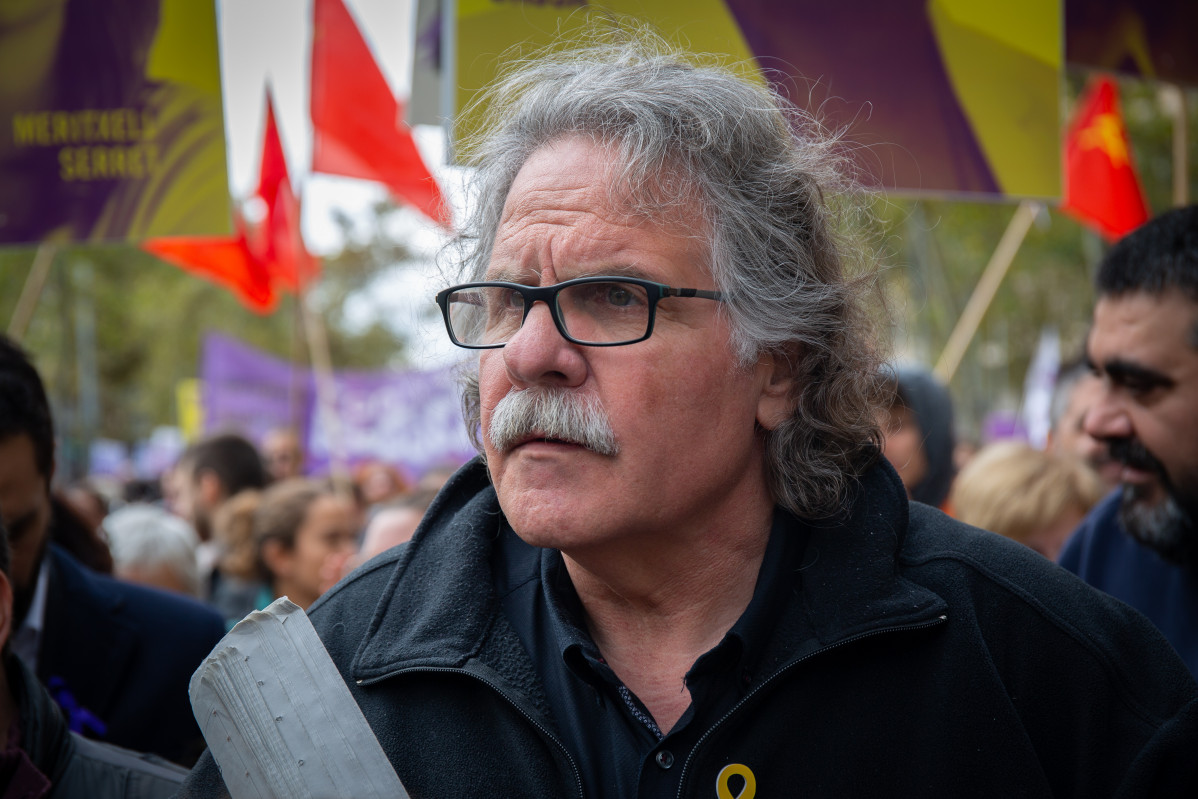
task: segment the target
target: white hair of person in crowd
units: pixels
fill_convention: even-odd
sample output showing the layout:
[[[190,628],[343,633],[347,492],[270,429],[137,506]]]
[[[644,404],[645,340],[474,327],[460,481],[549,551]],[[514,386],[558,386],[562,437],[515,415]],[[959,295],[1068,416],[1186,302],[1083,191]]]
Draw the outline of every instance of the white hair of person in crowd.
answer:
[[[102,527],[107,536],[114,563],[114,574],[118,579],[176,592],[196,597],[200,597],[200,582],[196,554],[199,539],[193,528],[184,520],[163,509],[148,504],[130,504],[110,514],[104,519]]]

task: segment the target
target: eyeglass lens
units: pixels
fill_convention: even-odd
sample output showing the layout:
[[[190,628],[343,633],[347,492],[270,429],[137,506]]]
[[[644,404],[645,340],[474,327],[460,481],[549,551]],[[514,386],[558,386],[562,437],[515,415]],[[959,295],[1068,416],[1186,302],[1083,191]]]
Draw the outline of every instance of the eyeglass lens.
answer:
[[[644,337],[648,329],[650,313],[650,299],[644,286],[617,281],[570,284],[556,293],[556,314],[570,337],[582,343],[608,344],[639,340]],[[516,289],[492,286],[466,288],[450,293],[448,300],[453,335],[461,342],[468,345],[492,345],[506,343],[521,327],[525,315],[523,295]]]

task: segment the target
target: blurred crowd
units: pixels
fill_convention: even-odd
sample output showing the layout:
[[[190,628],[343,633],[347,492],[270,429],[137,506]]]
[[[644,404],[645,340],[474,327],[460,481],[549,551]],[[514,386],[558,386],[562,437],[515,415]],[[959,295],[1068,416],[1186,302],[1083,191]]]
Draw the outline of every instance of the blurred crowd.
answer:
[[[429,504],[456,464],[411,479],[399,466],[375,460],[358,463],[341,478],[308,474],[301,435],[288,427],[272,429],[257,443],[237,433],[216,434],[192,443],[158,480],[131,480],[119,485],[82,479],[51,490],[55,542],[88,568],[127,581],[196,598],[216,608],[229,628],[248,613],[284,595],[304,609],[355,567],[410,538]],[[1045,448],[1034,447],[1021,438],[1003,438],[973,449],[955,430],[952,395],[930,370],[908,364],[894,369],[889,414],[882,422],[885,455],[900,475],[910,498],[936,507],[972,525],[1009,537],[1053,560],[1086,513],[1118,484],[1119,466],[1104,445],[1086,433],[1081,424],[1100,382],[1081,361],[1061,369],[1052,402],[1052,425]]]
[[[284,596],[305,609],[337,581],[370,558],[409,539],[441,484],[451,475],[456,465],[431,470],[416,480],[406,476],[400,466],[380,461],[363,461],[341,476],[308,474],[301,436],[290,428],[276,428],[256,443],[236,432],[211,435],[191,444],[157,481],[133,480],[105,492],[87,478],[54,490],[51,496],[71,540],[60,542],[87,565],[122,580],[197,598],[219,611],[229,628],[250,612]]]
[[[186,687],[195,669],[226,632],[249,613],[285,596],[305,610],[358,564],[409,539],[454,463],[412,479],[396,466],[372,461],[341,475],[308,475],[300,435],[289,429],[273,430],[257,442],[235,433],[213,434],[191,444],[158,480],[134,480],[118,485],[100,480],[56,481],[56,436],[51,407],[32,356],[0,335],[0,643],[4,643],[0,689],[0,744],[0,784],[31,792],[5,795],[39,796],[47,776],[54,785],[101,779],[117,773],[121,784],[145,786],[146,795],[164,795],[201,753],[205,743],[192,712]]]
[[[929,504],[969,524],[1010,538],[1056,561],[1066,540],[1095,505],[1118,485],[1120,464],[1111,458],[1108,447],[1083,430],[1084,418],[1102,384],[1081,359],[1065,365],[1057,375],[1051,406],[1051,425],[1044,448],[1033,446],[1022,437],[998,438],[975,448],[955,431],[953,401],[949,391],[928,369],[904,365],[893,370],[891,403],[886,418],[880,421],[884,436],[884,454],[898,472],[910,499]]]

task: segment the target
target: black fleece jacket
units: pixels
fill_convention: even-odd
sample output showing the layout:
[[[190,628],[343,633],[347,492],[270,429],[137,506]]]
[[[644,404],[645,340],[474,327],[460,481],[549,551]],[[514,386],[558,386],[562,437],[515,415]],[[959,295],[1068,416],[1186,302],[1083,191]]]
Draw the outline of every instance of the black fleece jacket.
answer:
[[[671,767],[683,769],[680,796],[715,797],[717,775],[730,763],[749,767],[759,796],[1145,797],[1198,795],[1198,685],[1156,630],[1140,614],[1094,590],[1032,551],[908,501],[893,469],[881,462],[860,480],[850,514],[838,523],[812,524],[803,569],[794,575],[793,599],[776,627],[754,690]],[[476,461],[459,472],[440,494],[411,543],[365,565],[311,608],[312,621],[412,797],[581,797],[576,765],[557,739],[536,672],[494,595],[490,558],[501,512],[484,468]],[[205,753],[180,796],[224,796],[215,764]]]

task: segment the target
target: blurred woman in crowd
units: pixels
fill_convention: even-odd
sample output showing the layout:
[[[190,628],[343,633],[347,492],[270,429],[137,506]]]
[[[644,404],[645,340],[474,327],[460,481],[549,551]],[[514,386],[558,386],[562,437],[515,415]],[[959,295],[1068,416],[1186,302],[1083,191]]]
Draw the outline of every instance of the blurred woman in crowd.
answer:
[[[256,544],[258,569],[272,599],[285,595],[302,608],[307,608],[331,585],[321,574],[327,560],[355,550],[357,545],[357,512],[351,499],[338,494],[326,483],[300,478],[294,478],[279,482],[262,491],[253,519],[253,536]]]
[[[949,391],[929,370],[913,365],[895,368],[892,377],[892,397],[890,406],[879,421],[884,435],[883,454],[896,470],[907,491],[909,498],[941,509],[954,515],[950,502],[946,502],[956,473],[954,455],[956,446],[952,400]]]
[[[1049,558],[1055,560],[1068,537],[1091,507],[1103,497],[1104,488],[1097,474],[1085,463],[1073,454],[1038,450],[1022,442],[1007,441],[986,445],[962,470],[954,483],[951,501],[958,519],[972,525],[996,532],[1020,542]]]
[[[243,491],[220,506],[213,520],[213,535],[224,551],[219,563],[220,577],[211,602],[221,611],[230,627],[252,610],[261,609],[278,597],[285,596],[305,610],[333,584],[328,563],[336,559],[339,563],[356,550],[359,524],[354,500],[337,493],[329,483],[305,478],[291,478],[273,484],[262,491]]]

